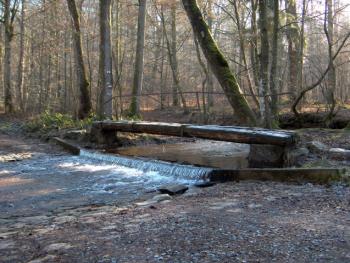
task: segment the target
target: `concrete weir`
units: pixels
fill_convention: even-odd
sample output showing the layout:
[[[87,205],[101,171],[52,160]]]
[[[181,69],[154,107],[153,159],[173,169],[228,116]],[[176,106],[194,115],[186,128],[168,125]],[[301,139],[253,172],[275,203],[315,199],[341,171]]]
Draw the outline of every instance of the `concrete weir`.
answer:
[[[134,158],[123,156],[113,155],[83,150],[71,143],[59,138],[54,138],[52,141],[62,146],[66,150],[74,155],[79,155],[81,157],[114,164],[137,169],[145,172],[150,171],[154,171],[166,176],[173,176],[194,182],[215,182],[236,181],[253,180],[287,182],[307,182],[321,184],[327,184],[333,182],[343,181],[345,173],[345,169],[329,168],[259,168],[237,169],[225,169],[187,165],[180,164],[163,161],[153,160],[145,158]]]
[[[290,165],[288,155],[288,151],[297,145],[298,137],[294,132],[277,130],[271,130],[258,128],[231,126],[205,125],[194,125],[174,123],[148,122],[112,121],[101,121],[99,122],[94,122],[92,126],[92,132],[99,143],[108,144],[112,144],[116,139],[117,132],[144,133],[162,135],[184,137],[192,137],[211,140],[250,144],[249,165],[250,168],[278,168]]]

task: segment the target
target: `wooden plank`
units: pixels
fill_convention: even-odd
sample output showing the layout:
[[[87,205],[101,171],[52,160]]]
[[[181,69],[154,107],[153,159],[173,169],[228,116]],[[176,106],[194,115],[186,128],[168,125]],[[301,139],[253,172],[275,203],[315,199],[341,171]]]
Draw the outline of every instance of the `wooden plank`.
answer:
[[[284,146],[286,145],[290,145],[296,142],[296,134],[289,132],[274,130],[270,130],[264,129],[243,127],[227,126],[207,125],[203,126],[193,125],[189,125],[184,128],[184,134],[190,136],[200,138],[210,139],[224,141],[237,142],[251,144],[267,144]]]
[[[80,153],[80,148],[68,142],[67,141],[57,137],[55,137],[51,139],[51,140],[64,148],[65,150],[74,155],[79,155]]]
[[[292,182],[307,182],[321,184],[325,184],[336,181],[340,181],[344,180],[346,171],[345,169],[329,168],[273,168],[269,169],[239,169],[235,170],[215,169],[209,174],[209,179],[214,182],[218,181],[222,182],[229,181],[252,180],[269,181]]]
[[[105,121],[101,122],[94,122],[94,127],[107,131],[116,130],[114,131],[124,132],[145,133],[154,134],[176,136],[194,137],[206,139],[252,144],[267,144],[283,146],[291,145],[297,141],[297,135],[292,132],[275,130],[271,130],[255,128],[230,126],[204,125],[203,126],[174,123],[146,122],[124,122]]]

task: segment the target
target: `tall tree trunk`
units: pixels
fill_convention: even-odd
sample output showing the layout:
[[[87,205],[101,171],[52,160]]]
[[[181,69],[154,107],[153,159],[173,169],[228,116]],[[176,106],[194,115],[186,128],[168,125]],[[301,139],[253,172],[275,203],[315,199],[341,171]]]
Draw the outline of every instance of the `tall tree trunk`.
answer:
[[[259,23],[261,39],[260,58],[260,73],[259,94],[261,99],[260,103],[261,113],[265,128],[271,128],[271,121],[270,110],[269,99],[267,95],[269,90],[269,77],[268,73],[269,69],[269,39],[267,25],[267,0],[259,0]]]
[[[292,95],[292,99],[295,99],[297,93],[299,89],[298,84],[298,59],[299,41],[299,28],[297,20],[296,1],[294,0],[286,0],[287,24],[287,29],[286,31],[288,47],[289,72],[289,78],[288,83],[289,91]]]
[[[0,43],[0,98],[3,98],[4,94],[3,95],[4,90],[3,75],[3,44],[1,40]],[[3,39],[3,33],[2,35],[3,29],[1,22],[0,25],[0,38]]]
[[[163,32],[167,46],[169,61],[172,73],[173,79],[173,90],[172,88],[173,96],[172,95],[173,102],[173,106],[178,106],[178,93],[179,93],[184,111],[184,113],[188,113],[187,105],[180,83],[178,71],[177,48],[176,41],[177,43],[176,30],[176,6],[174,3],[171,8],[171,43],[167,33],[164,16],[163,9],[161,12],[161,17],[163,29]]]
[[[210,108],[214,106],[214,97],[212,93],[214,92],[214,83],[213,74],[210,68],[210,66],[208,62],[206,73],[207,71],[208,76],[207,77],[207,89],[208,93],[207,97],[208,103],[208,108]],[[213,2],[212,0],[208,0],[207,20],[209,31],[210,29],[210,31],[212,35],[213,27],[213,16],[214,18],[213,11]]]
[[[100,1],[100,11],[99,9],[100,17],[100,46],[99,69],[100,92],[99,105],[99,117],[112,119],[112,94],[113,86],[112,63],[112,59],[111,36],[111,0]]]
[[[177,47],[176,49],[177,43],[176,44],[177,39],[176,30],[176,4],[172,4],[171,9],[171,46],[169,50],[169,41],[167,37],[166,36],[169,51],[170,61],[171,66],[173,73],[173,84],[172,88],[173,94],[173,106],[178,106],[179,102],[178,99],[179,83],[178,72],[177,51]],[[163,18],[163,26],[165,27],[165,22]],[[164,27],[164,34],[167,35],[165,28]]]
[[[230,70],[228,62],[222,54],[213,38],[197,4],[196,0],[182,0],[185,9],[192,26],[195,36],[198,40],[204,54],[210,65],[212,70],[223,89],[230,104],[234,110],[239,122],[245,124],[255,125],[256,121],[254,113],[244,97],[238,84],[235,76]]]
[[[25,14],[26,2],[27,1],[23,0],[21,2],[21,8],[20,29],[20,33],[19,54],[18,62],[17,81],[17,89],[16,87],[19,107],[21,112],[24,112],[23,90],[23,82],[24,74],[23,76],[24,66],[24,49],[25,25],[24,26]]]
[[[4,44],[5,48],[4,59],[3,73],[4,85],[4,91],[5,109],[5,113],[13,113],[14,111],[13,99],[11,83],[11,54],[12,50],[11,43],[14,35],[13,32],[13,16],[11,10],[11,0],[4,0],[4,19],[5,35]]]
[[[335,97],[334,92],[335,94],[336,82],[336,71],[334,63],[334,59],[332,59],[334,55],[333,44],[334,46],[334,29],[333,4],[333,0],[326,0],[325,7],[325,13],[324,30],[327,38],[328,48],[328,54],[330,63],[330,67],[327,76],[327,81],[326,102],[330,105],[330,109],[328,114],[326,118],[326,122],[330,122],[333,116],[336,104]]]
[[[259,0],[251,0],[251,5],[252,11],[251,18],[252,36],[250,42],[250,55],[253,72],[254,82],[256,87],[260,86],[259,85],[259,77],[260,75],[259,68],[260,62],[259,64],[258,47],[258,40],[257,19],[257,12],[258,6],[257,1]]]
[[[254,90],[253,83],[249,70],[245,51],[245,38],[243,34],[243,31],[239,15],[238,8],[236,1],[233,1],[234,12],[236,20],[236,22],[239,38],[240,48],[240,52],[241,58],[243,62],[244,70],[246,72],[247,76],[248,86],[250,94],[255,104],[258,109],[260,108],[259,102],[255,94]]]
[[[278,111],[277,102],[278,104],[277,85],[277,70],[278,56],[278,52],[279,18],[279,0],[273,0],[273,12],[274,16],[273,19],[272,48],[270,75],[270,80],[271,102],[271,116],[275,122],[277,119]]]
[[[138,22],[137,37],[137,45],[136,50],[135,65],[133,82],[133,86],[132,95],[133,95],[129,111],[130,116],[140,116],[140,98],[142,90],[143,82],[144,55],[145,35],[146,14],[147,8],[147,0],[139,0]]]
[[[79,88],[79,101],[78,118],[81,119],[87,118],[92,108],[91,103],[89,88],[90,85],[87,79],[83,56],[82,45],[81,33],[80,26],[80,16],[76,4],[75,0],[67,0],[68,7],[71,17],[72,26],[73,30],[73,40],[75,52],[76,66],[76,70],[77,80]]]
[[[115,79],[115,83],[113,91],[115,118],[117,119],[119,118],[118,109],[118,102],[122,104],[121,99],[120,93],[121,89],[121,69],[120,64],[121,48],[120,41],[121,43],[120,24],[120,13],[121,15],[120,9],[121,7],[120,0],[116,0],[114,4],[115,4],[115,32],[116,36],[115,40],[114,61]],[[118,99],[119,96],[119,101]]]

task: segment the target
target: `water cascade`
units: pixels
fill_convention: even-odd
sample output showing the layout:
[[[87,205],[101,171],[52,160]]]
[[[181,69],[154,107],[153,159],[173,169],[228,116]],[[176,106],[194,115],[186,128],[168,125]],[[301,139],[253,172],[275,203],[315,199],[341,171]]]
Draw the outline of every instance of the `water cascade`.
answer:
[[[151,160],[140,158],[132,158],[115,155],[103,154],[84,150],[80,150],[80,156],[82,157],[110,163],[136,169],[141,170],[145,172],[154,171],[166,176],[173,176],[185,179],[198,181],[207,180],[210,173],[213,169],[204,167],[195,167],[197,166],[179,164],[156,160]]]

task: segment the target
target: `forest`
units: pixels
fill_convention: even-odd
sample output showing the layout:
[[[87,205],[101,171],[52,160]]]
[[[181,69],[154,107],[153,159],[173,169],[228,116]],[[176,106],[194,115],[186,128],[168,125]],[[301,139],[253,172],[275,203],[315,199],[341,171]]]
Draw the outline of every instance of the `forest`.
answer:
[[[305,0],[266,1],[250,0],[234,1],[228,0],[178,1],[174,0],[106,1],[81,0],[75,1],[54,1],[2,0],[1,5],[0,71],[2,76],[0,99],[2,109],[7,113],[22,113],[33,115],[48,111],[65,113],[81,119],[91,115],[110,119],[141,118],[142,112],[159,111],[171,108],[185,114],[193,113],[201,123],[209,123],[217,116],[229,116],[238,123],[267,127],[278,127],[281,114],[291,113],[297,120],[305,112],[323,112],[322,121],[326,127],[339,110],[348,108],[349,98],[349,3],[344,0],[311,1]]]
[[[249,262],[350,262],[350,0],[0,0],[0,263],[21,262],[33,263],[56,262],[119,263],[166,262],[176,263]]]

